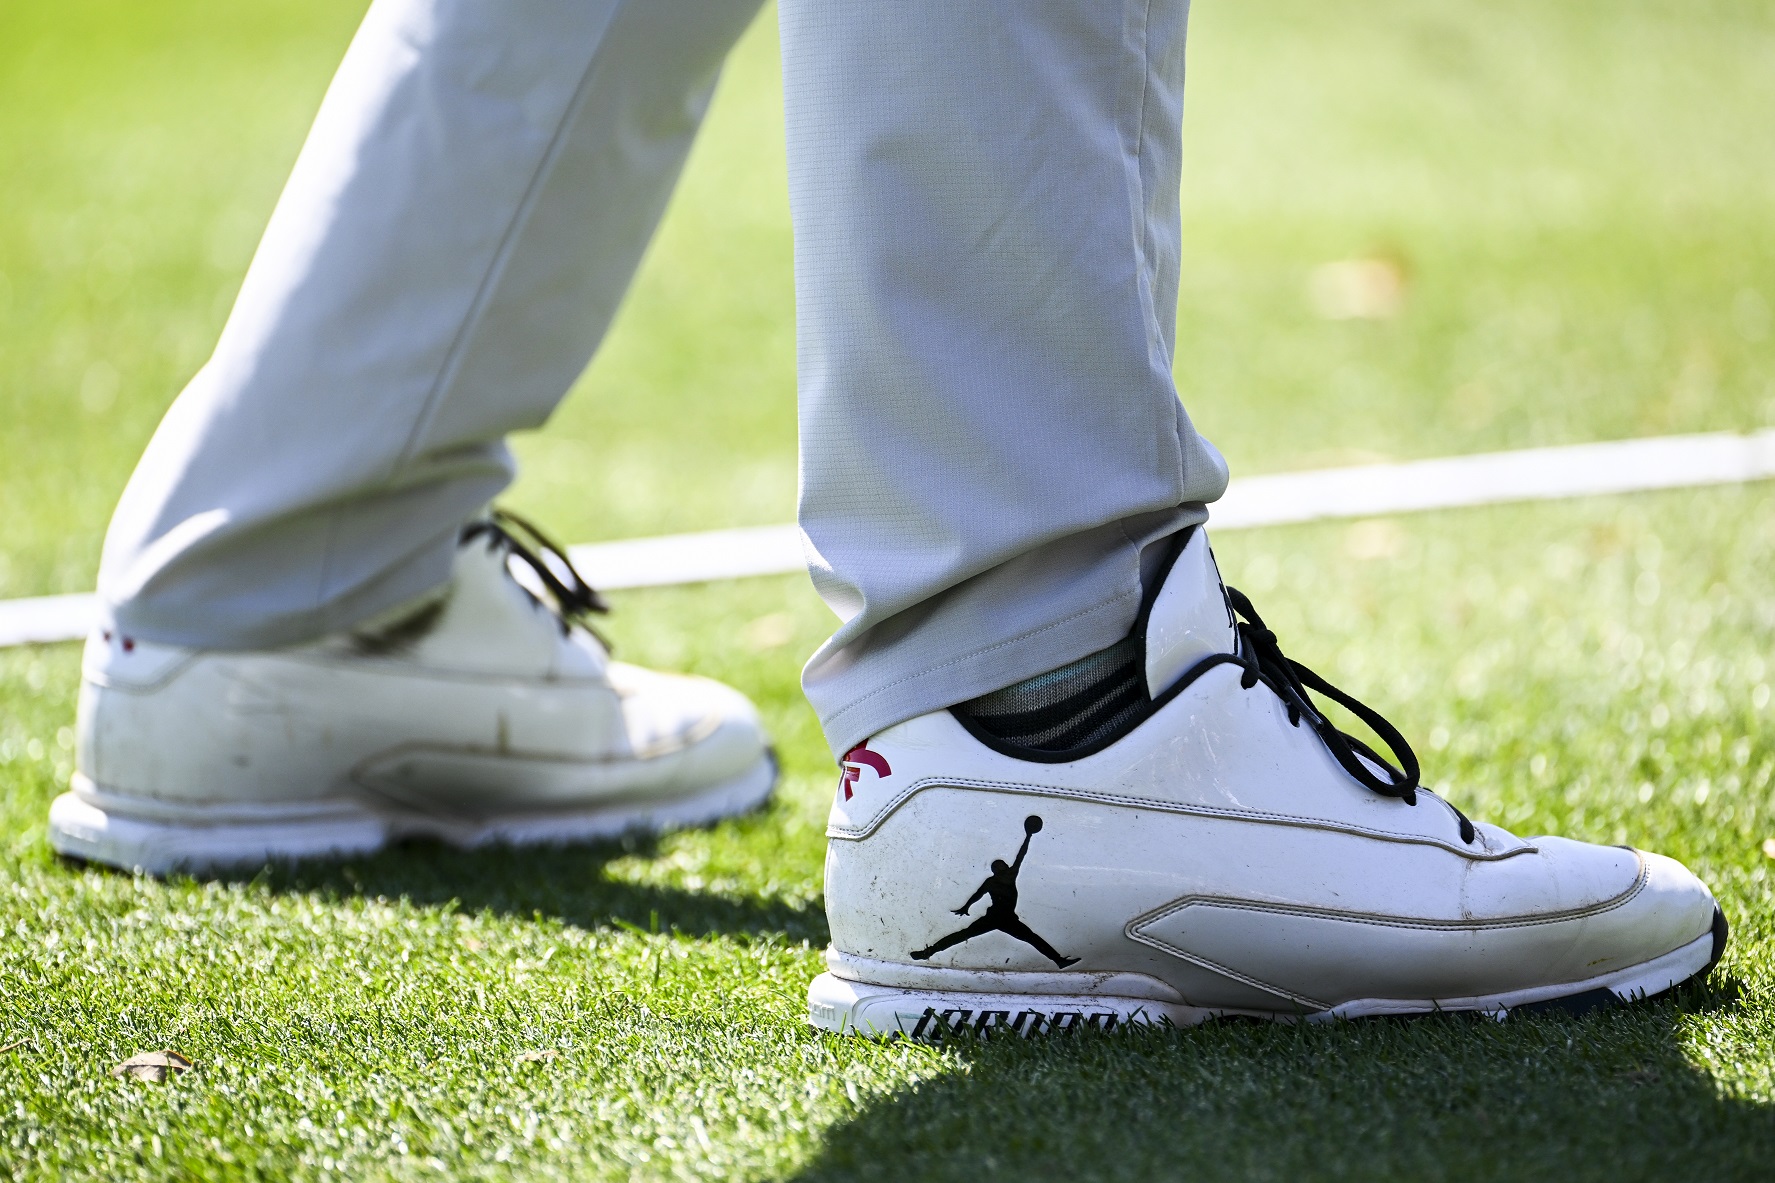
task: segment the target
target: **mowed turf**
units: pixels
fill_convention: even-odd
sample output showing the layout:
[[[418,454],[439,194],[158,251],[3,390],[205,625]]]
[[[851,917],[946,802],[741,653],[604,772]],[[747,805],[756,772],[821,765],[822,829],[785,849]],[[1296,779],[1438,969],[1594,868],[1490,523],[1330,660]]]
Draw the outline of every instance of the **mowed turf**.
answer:
[[[761,702],[785,759],[784,785],[768,811],[709,831],[574,851],[460,854],[429,846],[218,881],[161,883],[58,863],[44,841],[44,808],[68,777],[78,653],[71,645],[0,651],[0,1164],[15,1177],[1599,1178],[1766,1178],[1775,1159],[1775,783],[1775,484],[1217,535],[1220,560],[1297,656],[1386,711],[1419,743],[1429,778],[1467,812],[1517,829],[1637,844],[1688,859],[1718,890],[1735,933],[1714,979],[1674,999],[1589,1017],[1246,1026],[926,1048],[833,1039],[804,1026],[801,991],[820,966],[822,820],[836,777],[794,675],[832,620],[799,578],[621,594],[610,627],[623,657],[728,678]],[[1203,0],[1194,16],[1179,377],[1193,414],[1242,472],[1775,421],[1775,70],[1775,9],[1753,3],[1501,4]],[[14,0],[0,21],[0,596],[88,589],[107,512],[158,414],[208,349],[359,4]],[[736,56],[677,203],[608,347],[550,428],[520,445],[527,469],[513,500],[573,540],[785,520],[793,502],[793,341],[773,31],[767,14]],[[1407,278],[1399,314],[1380,321],[1322,320],[1308,295],[1316,266],[1360,255],[1387,259]],[[114,1079],[113,1063],[162,1046],[191,1055],[198,1069],[164,1086]]]

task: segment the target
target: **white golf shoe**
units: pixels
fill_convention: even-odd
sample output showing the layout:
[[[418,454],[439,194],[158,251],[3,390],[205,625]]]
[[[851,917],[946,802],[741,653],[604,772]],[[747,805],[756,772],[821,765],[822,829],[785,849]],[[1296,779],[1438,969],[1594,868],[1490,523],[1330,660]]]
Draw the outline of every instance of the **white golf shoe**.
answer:
[[[346,633],[275,651],[199,651],[151,644],[113,633],[96,634],[87,640],[78,721],[78,772],[50,812],[50,841],[63,854],[154,873],[373,851],[395,838],[427,835],[455,845],[558,843],[710,821],[750,809],[769,797],[776,767],[755,709],[738,691],[706,679],[658,673],[610,660],[604,646],[574,620],[603,606],[561,555],[516,518],[498,514],[465,529],[452,581],[443,592]]]
[[[1706,886],[1675,861],[1653,854],[1550,837],[1524,838],[1469,819],[1417,783],[1416,758],[1387,722],[1284,657],[1243,596],[1223,590],[1203,530],[1195,530],[1155,600],[1146,625],[1146,678],[1153,702],[1142,722],[1105,747],[1057,761],[1012,756],[944,710],[890,728],[849,753],[829,821],[826,891],[832,946],[809,992],[810,1021],[829,1030],[931,1037],[954,1029],[1035,1031],[1144,1022],[1195,1023],[1215,1015],[1309,1018],[1557,1006],[1573,1010],[1657,993],[1708,971],[1724,950],[1726,924]],[[1395,750],[1400,769],[1330,725],[1307,698],[1308,687],[1352,706]]]

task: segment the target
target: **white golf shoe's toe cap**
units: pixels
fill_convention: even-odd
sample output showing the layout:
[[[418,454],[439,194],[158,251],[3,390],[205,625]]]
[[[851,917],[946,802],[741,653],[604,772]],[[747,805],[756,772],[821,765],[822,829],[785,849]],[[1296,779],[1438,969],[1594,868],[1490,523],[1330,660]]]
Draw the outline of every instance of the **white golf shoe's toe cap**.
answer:
[[[673,779],[688,784],[715,783],[740,775],[766,757],[768,737],[754,705],[742,693],[720,682],[701,677],[664,673],[613,661],[608,675],[620,698],[623,720],[633,755],[641,761],[666,761],[675,766]]]
[[[1649,957],[1654,957],[1690,943],[1713,929],[1717,904],[1709,888],[1682,863],[1663,855],[1639,852],[1645,866],[1645,884],[1630,906],[1631,933],[1640,949]]]
[[[1573,900],[1574,908],[1547,907],[1543,916],[1523,915],[1524,943],[1535,946],[1534,929],[1550,926],[1570,943],[1542,969],[1549,984],[1560,979],[1585,983],[1617,975],[1626,993],[1652,994],[1689,978],[1703,966],[1689,963],[1700,954],[1705,965],[1713,962],[1710,934],[1715,933],[1717,906],[1707,886],[1678,861],[1662,855],[1550,837],[1533,838],[1540,857],[1555,865],[1555,878],[1567,889],[1588,879],[1594,883],[1587,899]],[[1618,887],[1614,881],[1623,861],[1632,868],[1632,881]],[[1640,981],[1636,967],[1655,977],[1668,960],[1667,979]],[[1672,959],[1680,950],[1689,950],[1689,955]],[[1532,958],[1523,968],[1533,972]]]

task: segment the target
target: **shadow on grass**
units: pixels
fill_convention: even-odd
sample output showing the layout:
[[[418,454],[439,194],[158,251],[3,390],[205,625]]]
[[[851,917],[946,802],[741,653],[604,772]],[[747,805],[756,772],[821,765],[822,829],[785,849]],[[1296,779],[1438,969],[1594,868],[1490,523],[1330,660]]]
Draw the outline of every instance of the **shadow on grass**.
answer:
[[[1089,1033],[1032,1041],[967,1041],[955,1045],[955,1072],[864,1104],[856,1115],[825,1134],[821,1151],[798,1177],[803,1180],[1166,1179],[1547,1179],[1552,1180],[1767,1179],[1775,1159],[1775,1109],[1723,1097],[1681,1051],[1685,1025],[1738,1010],[1735,983],[1717,981],[1662,1000],[1585,1016],[1543,1015],[1497,1023],[1469,1015],[1292,1026],[1224,1022],[1193,1029]]]
[[[823,945],[828,938],[822,904],[630,882],[610,877],[607,866],[616,859],[657,854],[657,841],[639,837],[604,843],[523,849],[498,846],[469,853],[429,842],[404,843],[364,858],[274,866],[254,877],[272,890],[407,900],[417,905],[520,918],[547,917],[587,929],[628,925],[651,931],[676,931],[695,936],[778,934]]]

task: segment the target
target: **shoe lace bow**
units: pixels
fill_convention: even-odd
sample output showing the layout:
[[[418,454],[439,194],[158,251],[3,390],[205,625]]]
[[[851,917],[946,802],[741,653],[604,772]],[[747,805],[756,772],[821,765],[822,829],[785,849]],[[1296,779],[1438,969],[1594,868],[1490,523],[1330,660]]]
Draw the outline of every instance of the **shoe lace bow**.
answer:
[[[1415,753],[1400,731],[1378,711],[1339,688],[1309,668],[1283,655],[1274,632],[1268,629],[1248,598],[1234,587],[1225,588],[1230,606],[1240,619],[1235,621],[1239,642],[1238,664],[1244,667],[1240,685],[1249,690],[1261,682],[1271,688],[1286,706],[1290,723],[1298,727],[1304,717],[1336,761],[1352,779],[1375,793],[1403,800],[1407,805],[1416,806],[1422,773]],[[1318,692],[1347,709],[1383,740],[1397,761],[1397,766],[1360,739],[1337,728],[1318,707],[1308,691]],[[1458,808],[1448,805],[1458,819],[1462,841],[1471,844],[1477,835],[1473,824]]]

